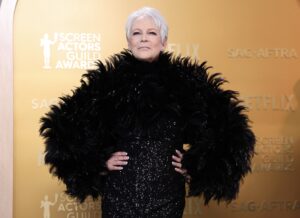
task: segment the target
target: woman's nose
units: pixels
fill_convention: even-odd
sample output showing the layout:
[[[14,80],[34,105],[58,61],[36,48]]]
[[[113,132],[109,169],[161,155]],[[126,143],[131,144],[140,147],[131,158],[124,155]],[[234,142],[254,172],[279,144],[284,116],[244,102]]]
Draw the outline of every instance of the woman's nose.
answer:
[[[145,42],[146,40],[147,42],[147,34],[142,34],[141,41]]]

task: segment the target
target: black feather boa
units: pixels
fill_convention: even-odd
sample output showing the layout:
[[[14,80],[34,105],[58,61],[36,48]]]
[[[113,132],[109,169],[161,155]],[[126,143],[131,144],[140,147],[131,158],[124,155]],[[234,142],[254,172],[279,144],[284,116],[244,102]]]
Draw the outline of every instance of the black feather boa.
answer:
[[[146,132],[149,128],[160,129],[156,124],[156,120],[162,117],[175,116],[182,122],[182,143],[190,143],[190,148],[186,151],[182,162],[192,179],[189,184],[189,196],[203,196],[206,204],[212,199],[230,201],[236,198],[241,180],[251,170],[250,166],[254,151],[255,137],[249,126],[249,122],[245,113],[245,108],[237,98],[237,92],[229,90],[223,90],[220,86],[225,82],[218,74],[208,75],[206,63],[199,64],[187,58],[175,57],[170,53],[161,53],[157,61],[150,63],[137,60],[126,50],[113,56],[104,63],[98,61],[98,70],[91,70],[84,74],[79,88],[75,89],[72,95],[61,97],[60,104],[52,106],[50,111],[41,120],[40,134],[45,138],[45,163],[50,165],[50,171],[66,184],[68,194],[82,201],[89,195],[95,198],[102,194],[106,173],[105,162],[115,150],[114,145],[123,132],[138,126],[140,130]]]

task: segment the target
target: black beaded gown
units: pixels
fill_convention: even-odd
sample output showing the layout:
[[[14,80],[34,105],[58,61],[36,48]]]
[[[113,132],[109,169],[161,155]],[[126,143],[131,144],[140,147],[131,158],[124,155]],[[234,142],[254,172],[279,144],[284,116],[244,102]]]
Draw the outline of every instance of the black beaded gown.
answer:
[[[129,156],[128,164],[120,171],[113,171],[108,174],[102,198],[102,218],[124,217],[128,217],[144,218],[151,217],[161,218],[165,217],[172,218],[181,218],[183,213],[185,202],[185,184],[184,177],[174,170],[174,166],[171,164],[173,155],[175,154],[175,149],[182,150],[181,138],[177,135],[178,129],[176,121],[163,119],[158,121],[164,128],[159,131],[152,130],[145,135],[137,133],[132,133],[126,137],[122,138],[115,148],[120,151],[126,151]]]
[[[245,108],[237,97],[237,92],[220,88],[224,81],[218,74],[209,75],[205,63],[199,64],[187,58],[175,57],[170,53],[161,53],[157,61],[150,63],[138,60],[127,50],[113,56],[105,63],[98,61],[98,69],[88,71],[81,80],[81,86],[74,90],[72,95],[63,96],[58,104],[51,106],[51,110],[41,119],[40,133],[45,139],[45,163],[50,165],[50,172],[63,181],[66,186],[66,193],[82,202],[90,195],[95,199],[102,197],[102,218],[182,218],[185,202],[185,179],[180,173],[176,172],[172,163],[172,157],[177,149],[184,153],[182,164],[191,178],[188,188],[188,196],[202,196],[206,205],[210,200],[225,201],[229,202],[237,197],[241,180],[250,170],[251,161],[254,151],[255,137],[248,124],[248,116],[244,113]],[[120,171],[107,171],[106,162],[115,151],[126,151],[129,157],[128,164]],[[189,150],[183,151],[183,144],[189,144]]]
[[[112,133],[115,139],[115,151],[123,151],[127,152],[129,157],[128,164],[120,171],[112,171],[108,173],[102,198],[102,214],[103,218],[123,217],[150,218],[181,218],[183,213],[185,202],[185,184],[184,177],[175,170],[172,164],[172,155],[176,154],[175,149],[182,151],[183,143],[182,118],[178,113],[176,108],[180,108],[179,102],[174,100],[171,89],[168,89],[167,82],[170,80],[165,80],[165,72],[160,72],[157,63],[150,63],[137,61],[134,67],[138,70],[137,74],[123,72],[128,78],[125,79],[131,81],[130,85],[122,90],[115,98],[119,100],[119,105],[115,108],[114,117],[110,119],[112,127]],[[132,72],[132,66],[125,71]],[[128,118],[127,114],[132,114],[132,118]]]

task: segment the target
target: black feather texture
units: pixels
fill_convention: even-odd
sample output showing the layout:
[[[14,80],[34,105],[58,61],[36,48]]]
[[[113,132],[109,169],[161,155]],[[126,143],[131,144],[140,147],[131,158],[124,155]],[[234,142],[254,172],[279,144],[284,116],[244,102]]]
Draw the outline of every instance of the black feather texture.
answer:
[[[112,153],[116,150],[114,146],[122,135],[128,135],[128,131],[142,131],[145,135],[149,129],[156,129],[159,133],[161,127],[156,125],[158,119],[176,117],[181,126],[182,143],[190,143],[190,149],[184,153],[183,165],[192,178],[189,184],[189,196],[203,195],[206,204],[212,199],[230,201],[237,196],[241,179],[251,170],[250,165],[254,150],[255,138],[249,126],[248,118],[245,113],[245,109],[237,97],[237,92],[222,89],[221,85],[225,82],[218,74],[208,75],[206,63],[199,64],[188,58],[175,57],[170,53],[161,53],[157,61],[150,63],[137,60],[128,50],[112,56],[106,63],[98,62],[98,69],[89,71],[84,75],[81,81],[81,86],[74,90],[72,95],[62,97],[60,103],[51,107],[51,109],[41,120],[40,134],[45,138],[46,150],[45,162],[50,165],[50,171],[66,184],[68,194],[82,201],[89,195],[96,199],[103,191],[107,171],[105,163]]]
[[[186,129],[186,140],[190,145],[190,149],[184,154],[183,165],[188,171],[192,178],[189,187],[189,195],[194,196],[203,195],[205,204],[208,204],[211,199],[219,201],[223,200],[229,202],[236,198],[239,191],[240,182],[247,173],[251,172],[251,160],[254,154],[255,137],[249,126],[249,120],[245,113],[246,109],[241,103],[237,96],[237,92],[230,90],[222,90],[221,85],[226,81],[220,77],[219,73],[208,76],[205,63],[197,67],[195,65],[195,71],[192,73],[194,77],[191,83],[195,83],[194,86],[196,91],[192,91],[193,101],[188,107],[192,106],[193,108],[189,110],[189,116]]]

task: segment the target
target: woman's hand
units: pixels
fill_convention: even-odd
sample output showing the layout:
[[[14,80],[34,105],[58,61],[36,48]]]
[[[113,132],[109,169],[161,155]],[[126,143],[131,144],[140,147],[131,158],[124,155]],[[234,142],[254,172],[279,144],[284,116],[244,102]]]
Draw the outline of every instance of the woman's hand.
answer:
[[[109,171],[116,170],[122,170],[124,165],[127,165],[129,157],[126,152],[119,151],[114,153],[113,153],[111,157],[107,160],[106,165],[106,166]]]
[[[187,174],[187,170],[182,168],[182,164],[181,163],[183,156],[183,154],[178,150],[176,150],[176,155],[172,155],[173,162],[172,160],[172,165],[175,166],[175,171],[176,171],[181,174],[185,177],[187,182],[190,182],[190,178],[191,179],[189,175]]]

